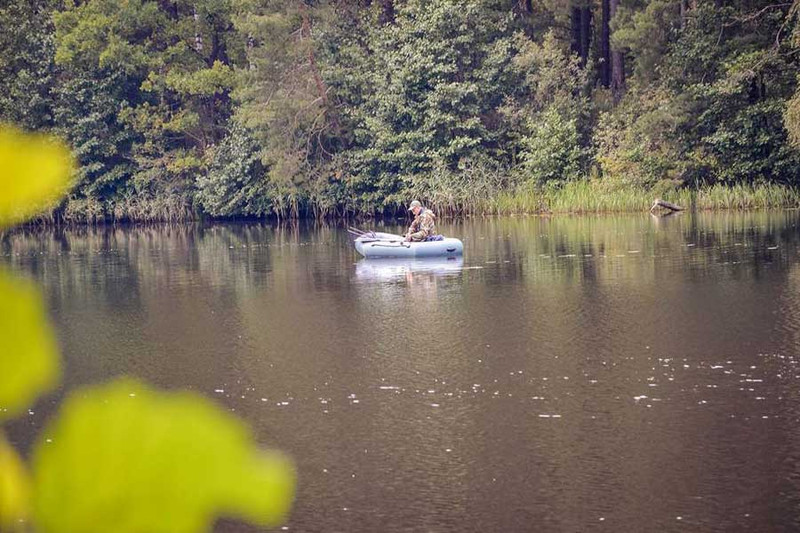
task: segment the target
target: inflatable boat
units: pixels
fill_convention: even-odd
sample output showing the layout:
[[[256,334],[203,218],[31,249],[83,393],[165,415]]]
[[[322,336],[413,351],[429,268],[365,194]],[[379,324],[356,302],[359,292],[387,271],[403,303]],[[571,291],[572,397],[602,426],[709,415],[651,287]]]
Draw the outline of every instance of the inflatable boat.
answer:
[[[366,232],[355,239],[355,249],[363,256],[369,258],[406,258],[429,257],[454,257],[463,255],[463,244],[459,239],[451,238],[444,238],[438,241],[412,242],[405,242],[402,236],[392,234],[376,232]]]

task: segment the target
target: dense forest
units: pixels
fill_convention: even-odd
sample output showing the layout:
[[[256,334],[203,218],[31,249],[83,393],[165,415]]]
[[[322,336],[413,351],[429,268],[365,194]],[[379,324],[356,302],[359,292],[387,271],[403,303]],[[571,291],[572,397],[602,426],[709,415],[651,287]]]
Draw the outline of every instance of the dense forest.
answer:
[[[52,132],[67,140],[79,160],[75,188],[54,215],[67,220],[159,220],[209,216],[339,216],[395,213],[414,196],[450,213],[548,209],[547,197],[570,188],[584,195],[669,194],[706,189],[791,190],[800,185],[800,121],[798,4],[743,0],[19,0],[0,2],[0,119],[30,130]]]

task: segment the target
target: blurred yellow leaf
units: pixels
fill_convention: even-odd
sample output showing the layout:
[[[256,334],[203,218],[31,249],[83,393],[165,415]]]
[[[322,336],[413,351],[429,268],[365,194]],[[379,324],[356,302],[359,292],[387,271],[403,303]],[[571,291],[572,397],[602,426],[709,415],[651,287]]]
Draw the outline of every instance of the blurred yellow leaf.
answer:
[[[2,433],[0,433],[0,531],[22,531],[23,528],[19,521],[27,519],[30,506],[30,480],[22,462],[16,452],[7,441]]]
[[[59,359],[54,335],[47,320],[41,296],[37,288],[29,281],[22,278],[13,277],[0,270],[0,422],[17,415],[34,401],[36,397],[54,385],[59,377]]]
[[[187,392],[169,393],[156,392],[135,381],[124,379],[107,385],[75,391],[65,402],[59,415],[36,446],[33,462],[35,495],[34,510],[36,524],[42,532],[188,533],[209,530],[216,516],[240,516],[261,525],[277,525],[287,514],[293,498],[295,480],[293,468],[280,453],[260,451],[246,426],[233,416],[199,395]]]
[[[69,151],[63,144],[51,137],[37,134],[27,134],[11,126],[0,124],[0,228],[11,226],[53,207],[70,189],[73,166],[73,160]]]

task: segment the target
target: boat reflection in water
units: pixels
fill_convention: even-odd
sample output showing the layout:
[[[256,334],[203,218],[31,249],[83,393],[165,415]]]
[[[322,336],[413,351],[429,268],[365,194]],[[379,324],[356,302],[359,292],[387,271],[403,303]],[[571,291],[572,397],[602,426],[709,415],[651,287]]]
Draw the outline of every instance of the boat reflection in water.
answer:
[[[356,263],[356,277],[361,280],[368,281],[383,281],[405,279],[407,280],[415,276],[420,275],[427,277],[442,277],[459,275],[464,268],[463,256],[456,257],[404,258],[364,259]]]

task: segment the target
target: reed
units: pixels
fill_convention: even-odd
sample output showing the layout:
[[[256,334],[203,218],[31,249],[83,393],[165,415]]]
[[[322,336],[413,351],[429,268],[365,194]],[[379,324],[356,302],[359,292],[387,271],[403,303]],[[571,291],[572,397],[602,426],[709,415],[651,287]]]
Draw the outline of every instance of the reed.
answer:
[[[192,207],[190,197],[181,195],[165,195],[152,197],[136,196],[127,196],[110,204],[105,204],[95,197],[77,198],[70,199],[61,210],[57,218],[62,222],[69,224],[95,224],[105,222],[184,222],[198,218]]]
[[[697,209],[737,209],[741,210],[752,209],[779,208],[800,208],[800,191],[796,188],[773,184],[757,185],[744,185],[738,184],[732,186],[716,185],[700,189],[696,192],[695,205]]]
[[[703,210],[736,210],[786,208],[800,208],[800,189],[774,184],[752,185],[717,185],[702,187],[698,189],[679,189],[662,192],[638,188],[613,187],[599,181],[573,181],[560,188],[497,190],[479,198],[461,198],[447,202],[429,201],[428,205],[444,215],[475,214],[495,214],[499,215],[553,213],[588,214],[648,211],[655,197],[692,209]]]
[[[746,185],[718,185],[660,191],[622,185],[612,180],[587,179],[569,182],[559,187],[535,187],[517,180],[501,169],[481,168],[471,172],[453,173],[442,172],[414,181],[409,189],[385,199],[357,199],[341,194],[334,198],[322,190],[307,195],[294,188],[274,191],[264,216],[271,216],[281,220],[303,218],[328,219],[343,219],[404,214],[406,204],[413,198],[419,199],[439,214],[445,216],[536,214],[592,214],[648,211],[655,197],[695,210],[740,210],[786,208],[800,208],[800,189],[776,184]],[[49,225],[60,223],[93,224],[104,222],[184,222],[201,218],[203,214],[195,210],[191,194],[150,196],[126,196],[112,203],[107,203],[93,197],[71,199],[61,208],[36,219],[32,224]]]

